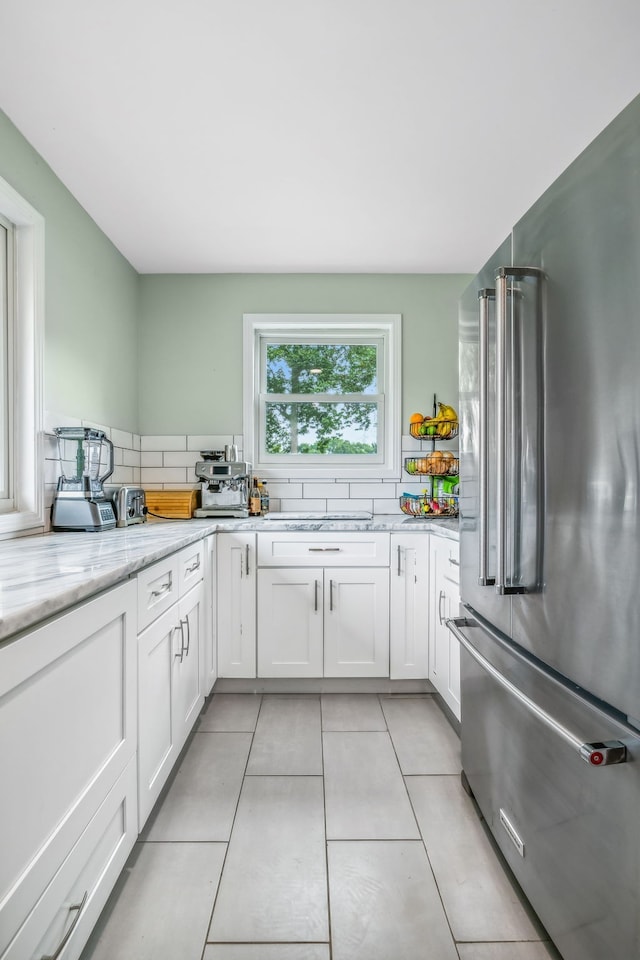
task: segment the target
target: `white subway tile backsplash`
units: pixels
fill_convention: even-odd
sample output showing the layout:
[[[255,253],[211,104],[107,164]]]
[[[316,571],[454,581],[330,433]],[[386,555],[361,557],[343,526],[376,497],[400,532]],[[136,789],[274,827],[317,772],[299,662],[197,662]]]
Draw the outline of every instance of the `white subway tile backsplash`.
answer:
[[[294,499],[280,498],[280,509],[284,512],[327,512],[327,501],[324,499]]]
[[[141,437],[141,451],[183,451],[187,449],[187,439],[186,435],[179,436],[175,435],[160,436],[156,435],[146,435]]]
[[[111,484],[132,485],[135,481],[134,474],[134,470],[132,467],[122,466],[116,466],[114,471],[108,482]]]
[[[373,499],[359,499],[348,498],[344,499],[327,499],[327,511],[364,511],[373,512]]]
[[[349,484],[345,483],[309,482],[305,481],[303,485],[303,498],[344,498],[349,496]]]
[[[123,455],[123,465],[135,468],[140,468],[141,464],[141,453],[132,449],[125,449],[122,451]]]
[[[284,481],[268,480],[267,482],[270,498],[276,497],[285,498],[302,498],[303,494],[303,487],[302,483],[291,483]]]
[[[395,497],[395,483],[386,484],[379,482],[375,483],[358,481],[350,484],[350,497],[359,498],[372,498],[383,499],[388,497],[391,498]]]
[[[140,457],[140,463],[141,467],[158,467],[163,465],[163,453],[159,451],[142,451]]]
[[[149,483],[161,483],[165,484],[170,483],[187,485],[187,472],[186,468],[155,467],[157,468],[141,468],[141,482],[143,486]]]
[[[133,434],[113,428],[111,430],[111,439],[115,446],[129,449],[133,449]]]
[[[133,449],[139,451],[141,450],[141,436],[137,434],[133,434],[132,437],[133,445]]]
[[[397,514],[401,513],[398,498],[393,498],[395,499],[374,500],[373,510],[374,514]]]
[[[163,465],[166,467],[185,467],[192,475],[194,482],[196,478],[194,472],[195,463],[200,459],[199,453],[194,451],[178,452],[166,451],[163,455]]]

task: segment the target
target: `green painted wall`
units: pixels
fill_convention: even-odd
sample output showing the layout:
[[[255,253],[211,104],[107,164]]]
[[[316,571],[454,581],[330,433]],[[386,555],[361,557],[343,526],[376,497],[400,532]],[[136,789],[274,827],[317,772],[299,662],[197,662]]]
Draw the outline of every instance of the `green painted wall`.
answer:
[[[139,277],[134,270],[5,115],[0,110],[0,175],[45,217],[45,409],[57,414],[63,414],[138,433],[137,337]]]
[[[465,275],[409,275],[236,274],[230,275],[147,275],[140,277],[139,412],[141,434],[221,434],[242,432],[242,318],[244,313],[342,312],[401,313],[403,317],[403,420],[405,427],[411,412],[430,413],[433,393],[455,405],[458,391],[457,356],[457,300],[472,277]]]

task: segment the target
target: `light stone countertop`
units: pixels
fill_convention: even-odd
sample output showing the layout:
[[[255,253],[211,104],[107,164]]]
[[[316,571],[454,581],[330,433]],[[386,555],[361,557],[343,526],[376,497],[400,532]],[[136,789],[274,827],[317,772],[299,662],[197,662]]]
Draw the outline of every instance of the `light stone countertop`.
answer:
[[[176,521],[157,521],[96,533],[61,532],[0,542],[0,641],[6,640],[83,600],[126,579],[138,571],[171,553],[216,532],[225,531],[382,531],[427,532],[450,539],[458,540],[458,519],[424,520],[397,515],[377,516],[370,520],[271,520],[263,518],[233,519],[217,518]]]

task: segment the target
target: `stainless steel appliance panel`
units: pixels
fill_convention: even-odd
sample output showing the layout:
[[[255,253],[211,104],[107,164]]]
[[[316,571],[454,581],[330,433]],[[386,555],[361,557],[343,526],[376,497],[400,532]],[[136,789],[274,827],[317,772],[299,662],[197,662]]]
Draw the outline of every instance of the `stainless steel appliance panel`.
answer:
[[[460,506],[460,559],[461,594],[463,602],[479,611],[507,635],[511,633],[511,601],[509,597],[498,595],[495,590],[496,558],[496,417],[495,398],[496,386],[495,273],[498,268],[511,263],[511,239],[507,238],[464,293],[460,303],[459,350],[459,403],[460,425],[459,446],[461,487]],[[482,360],[486,359],[486,407],[481,404],[481,311],[485,311],[482,319],[483,331],[486,335],[482,353]],[[484,575],[481,571],[481,554],[484,555]],[[484,465],[487,469],[482,482],[481,469]],[[482,440],[486,440],[485,449],[481,450]]]
[[[541,589],[513,599],[513,638],[566,676],[631,717],[640,718],[640,606],[638,602],[638,572],[640,565],[640,388],[640,101],[638,97],[550,188],[513,231],[513,264],[541,268],[545,272],[546,304],[543,329],[545,490],[542,515],[544,554]],[[531,542],[533,518],[524,515],[523,542]]]
[[[629,960],[640,956],[640,832],[637,827],[640,786],[640,743],[636,736],[571,691],[513,654],[478,627],[461,628],[475,650],[561,725],[579,737],[601,741],[621,738],[627,749],[628,762],[598,768],[584,761],[574,747],[537,718],[482,667],[466,649],[462,649],[462,766],[488,825],[506,859],[565,960]]]

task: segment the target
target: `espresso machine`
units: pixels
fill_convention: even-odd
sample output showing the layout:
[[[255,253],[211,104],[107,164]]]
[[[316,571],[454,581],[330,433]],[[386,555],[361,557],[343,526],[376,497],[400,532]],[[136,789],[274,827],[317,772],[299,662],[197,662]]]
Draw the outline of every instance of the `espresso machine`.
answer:
[[[60,473],[51,512],[51,525],[53,530],[80,531],[98,531],[116,528],[116,519],[112,502],[105,492],[103,483],[112,474],[114,468],[113,445],[104,432],[96,429],[79,427],[56,427],[54,431],[57,438]]]
[[[249,486],[251,470],[251,463],[232,459],[225,459],[225,451],[201,451],[202,460],[197,462],[195,468],[196,477],[201,481],[201,506],[194,511],[194,517],[220,517],[224,516],[240,518],[249,516]]]

